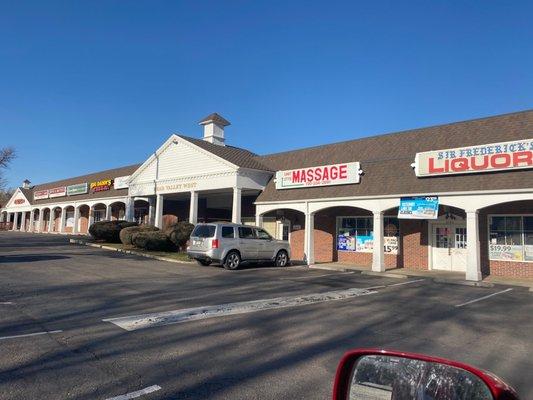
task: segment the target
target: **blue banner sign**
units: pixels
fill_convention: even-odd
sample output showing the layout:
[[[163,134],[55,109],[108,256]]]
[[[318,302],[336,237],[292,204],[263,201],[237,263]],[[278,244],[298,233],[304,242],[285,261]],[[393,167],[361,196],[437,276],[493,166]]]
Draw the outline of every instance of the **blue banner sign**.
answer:
[[[428,196],[424,197],[401,197],[398,214],[398,219],[437,219],[438,217],[439,201],[437,196]]]

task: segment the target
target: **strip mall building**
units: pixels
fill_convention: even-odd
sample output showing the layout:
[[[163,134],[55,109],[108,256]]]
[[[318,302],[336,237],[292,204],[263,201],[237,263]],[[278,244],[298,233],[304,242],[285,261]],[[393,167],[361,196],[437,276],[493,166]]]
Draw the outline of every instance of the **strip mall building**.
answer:
[[[247,150],[226,145],[224,129],[230,123],[214,113],[200,122],[204,129],[203,140],[174,134],[143,163],[35,186],[26,180],[1,211],[0,216],[4,229],[57,233],[85,233],[92,222],[108,219],[127,219],[162,227],[176,220],[188,220],[193,223],[220,220],[262,225],[276,237],[290,240],[293,258],[311,264],[329,262],[348,263],[378,271],[394,268],[429,270],[462,271],[468,280],[480,280],[482,276],[533,277],[533,110],[366,138],[263,156],[259,156]]]

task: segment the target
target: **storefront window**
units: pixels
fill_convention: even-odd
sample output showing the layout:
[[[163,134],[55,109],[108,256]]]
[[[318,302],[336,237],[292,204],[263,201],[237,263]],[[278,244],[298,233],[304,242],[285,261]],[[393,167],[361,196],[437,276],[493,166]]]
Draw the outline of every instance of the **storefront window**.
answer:
[[[106,210],[94,210],[93,213],[94,218],[94,222],[104,221],[105,217]]]
[[[67,211],[66,214],[66,227],[74,227],[74,211]]]
[[[373,252],[373,217],[368,217],[339,217],[337,227],[337,250],[342,251],[365,252]],[[384,217],[384,252],[391,254],[398,254],[399,225],[399,220],[395,217]]]
[[[489,220],[489,236],[490,240],[489,247],[489,258],[492,260],[517,261],[533,261],[533,216],[491,216]]]
[[[142,208],[134,208],[134,216],[135,222],[137,222],[139,224],[143,224],[147,223],[148,210],[149,209],[144,207]]]

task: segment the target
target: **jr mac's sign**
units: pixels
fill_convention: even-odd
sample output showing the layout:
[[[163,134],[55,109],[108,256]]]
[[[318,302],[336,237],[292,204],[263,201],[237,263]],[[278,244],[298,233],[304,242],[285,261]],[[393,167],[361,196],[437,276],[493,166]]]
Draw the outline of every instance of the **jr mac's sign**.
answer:
[[[458,174],[489,172],[518,169],[533,168],[533,139],[525,139],[516,141],[497,143],[475,146],[417,153],[415,160],[415,174],[419,177]]]
[[[276,174],[276,189],[288,189],[321,186],[352,184],[360,183],[360,166],[359,162],[330,165],[309,167],[291,170],[278,171]]]

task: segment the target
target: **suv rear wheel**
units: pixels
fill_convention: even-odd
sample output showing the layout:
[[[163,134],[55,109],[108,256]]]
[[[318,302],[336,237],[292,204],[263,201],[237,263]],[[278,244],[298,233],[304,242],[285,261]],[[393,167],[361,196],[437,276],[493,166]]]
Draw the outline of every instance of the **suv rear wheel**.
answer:
[[[223,265],[225,269],[231,270],[235,270],[239,268],[241,262],[241,258],[238,252],[236,251],[230,251],[227,255],[226,257]]]
[[[287,266],[289,262],[289,258],[288,253],[284,250],[280,250],[277,254],[275,260],[275,265],[278,267],[283,267]]]

